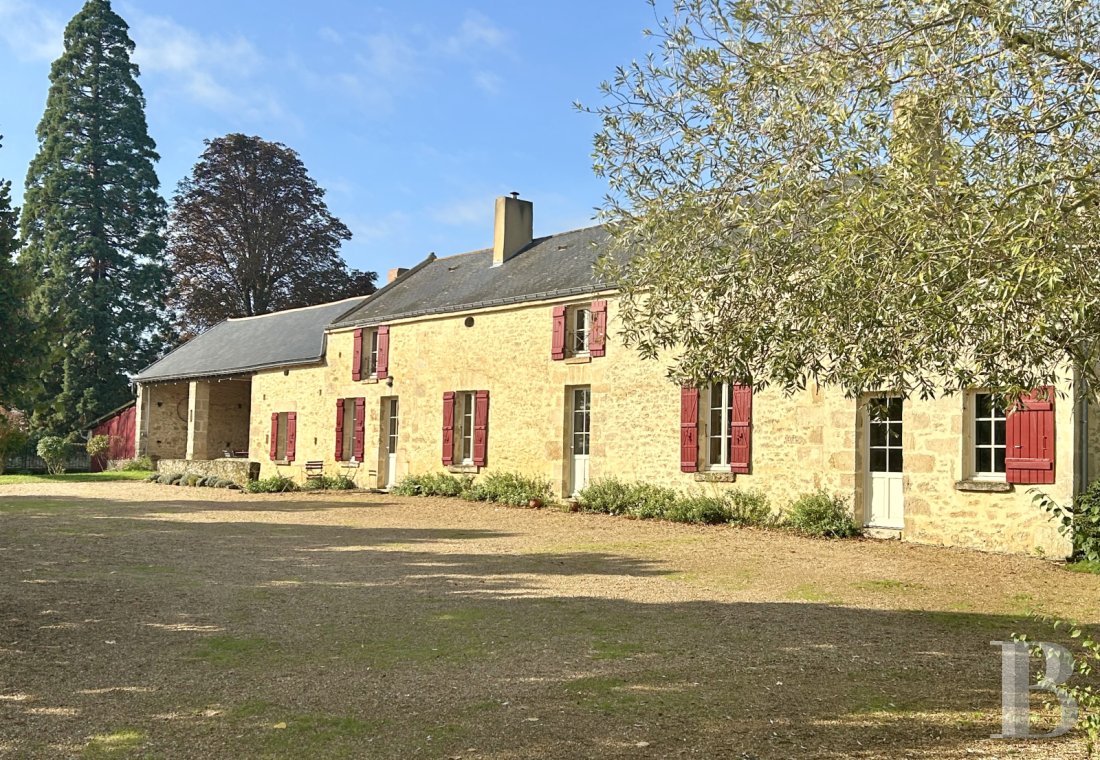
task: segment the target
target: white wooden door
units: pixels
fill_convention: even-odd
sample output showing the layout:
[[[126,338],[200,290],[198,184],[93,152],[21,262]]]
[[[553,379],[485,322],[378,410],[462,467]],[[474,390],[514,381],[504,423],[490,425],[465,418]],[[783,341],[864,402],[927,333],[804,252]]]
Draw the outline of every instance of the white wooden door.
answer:
[[[591,392],[589,387],[579,387],[572,390],[571,409],[571,494],[576,495],[589,484],[589,467],[591,424],[590,408]]]
[[[399,406],[397,398],[388,399],[387,421],[386,488],[392,488],[397,482],[397,451],[399,424]]]
[[[870,399],[867,406],[866,421],[868,426],[866,520],[867,526],[899,529],[904,527],[903,450],[903,399],[899,396],[882,396]]]

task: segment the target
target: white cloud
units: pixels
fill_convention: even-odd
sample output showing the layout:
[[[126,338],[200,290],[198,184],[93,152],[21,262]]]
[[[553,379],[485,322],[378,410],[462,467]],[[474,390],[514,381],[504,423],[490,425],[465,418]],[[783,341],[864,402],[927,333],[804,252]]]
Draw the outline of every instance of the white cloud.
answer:
[[[507,33],[484,16],[478,13],[470,12],[465,18],[455,33],[447,38],[442,46],[444,51],[451,55],[463,56],[477,53],[484,50],[503,49],[508,39]]]
[[[0,0],[0,38],[20,60],[33,61],[51,61],[59,57],[63,50],[63,39],[66,20],[57,14],[41,8],[38,4],[21,0]]]
[[[286,113],[278,98],[267,88],[257,86],[252,77],[263,69],[264,58],[249,40],[240,36],[227,37],[203,35],[179,24],[170,18],[133,11],[129,14],[131,18],[131,35],[135,42],[134,60],[141,67],[142,73],[156,78],[162,94],[168,93],[181,95],[196,104],[223,115],[255,119],[284,117]]]
[[[493,72],[487,71],[479,71],[474,74],[473,80],[476,86],[484,92],[490,95],[496,95],[500,93],[502,87],[503,81],[502,77]]]

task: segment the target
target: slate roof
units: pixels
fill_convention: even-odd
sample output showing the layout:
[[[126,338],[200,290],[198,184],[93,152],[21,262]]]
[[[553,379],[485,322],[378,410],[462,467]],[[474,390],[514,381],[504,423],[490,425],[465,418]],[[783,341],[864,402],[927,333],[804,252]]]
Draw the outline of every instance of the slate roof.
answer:
[[[334,327],[375,324],[390,320],[590,293],[606,289],[610,286],[599,280],[592,269],[599,255],[610,252],[610,236],[601,225],[536,239],[526,248],[496,268],[492,266],[493,251],[488,249],[441,258],[431,257],[372,296],[359,307],[334,323]]]
[[[367,298],[357,297],[336,302],[253,317],[229,319],[218,324],[174,350],[142,371],[133,380],[137,382],[163,381],[238,374],[273,367],[314,363],[323,358],[325,345],[325,330],[328,325],[362,304]]]

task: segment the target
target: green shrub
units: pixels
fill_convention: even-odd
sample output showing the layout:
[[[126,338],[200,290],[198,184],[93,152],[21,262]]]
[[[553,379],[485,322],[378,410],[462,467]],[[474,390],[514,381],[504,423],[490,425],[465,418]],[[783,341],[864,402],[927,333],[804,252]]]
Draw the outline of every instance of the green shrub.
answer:
[[[708,524],[718,524],[730,522],[731,518],[731,512],[728,500],[720,496],[698,494],[676,498],[661,518],[678,522]]]
[[[325,478],[326,488],[332,490],[352,490],[357,487],[354,481],[346,475],[342,473],[332,477]]]
[[[1100,562],[1100,479],[1089,484],[1087,488],[1066,506],[1061,506],[1039,489],[1028,489],[1039,507],[1048,512],[1052,520],[1058,520],[1058,532],[1071,540],[1075,559],[1082,559],[1091,562]]]
[[[154,472],[150,474],[145,478],[145,482],[151,482],[153,483],[160,482],[160,475]]]
[[[85,447],[89,456],[94,457],[107,453],[110,447],[110,437],[106,435],[95,435],[88,440]]]
[[[4,473],[7,458],[27,444],[28,440],[29,423],[27,415],[21,411],[0,406],[0,474]]]
[[[470,478],[459,478],[445,473],[427,473],[419,475],[409,475],[391,490],[394,494],[406,496],[439,496],[456,497],[462,495],[464,491],[468,489]]]
[[[170,485],[180,485],[184,478],[184,474],[181,473],[177,474],[173,474],[169,476],[168,483]]]
[[[737,525],[771,526],[777,522],[766,495],[757,490],[745,491],[733,490],[720,493],[707,494],[699,492],[683,494],[670,488],[642,483],[627,483],[611,477],[594,481],[578,495],[579,507],[582,511],[631,516],[642,519],[663,519],[680,522],[707,524],[731,523]]]
[[[299,490],[298,485],[294,481],[287,477],[280,475],[276,475],[265,479],[257,480],[248,482],[246,489],[249,493],[277,493],[290,492]]]
[[[155,466],[152,460],[149,456],[144,456],[132,459],[123,460],[113,463],[112,469],[122,471],[150,471],[155,470]]]
[[[469,500],[494,502],[512,506],[528,506],[530,502],[537,501],[541,506],[552,500],[553,496],[549,481],[543,479],[527,477],[519,474],[503,473],[490,473],[477,482],[470,483],[461,495]]]
[[[190,487],[196,487],[202,479],[202,476],[190,473],[185,475],[181,484]]]
[[[633,505],[631,493],[633,487],[615,478],[606,478],[594,481],[581,491],[578,497],[579,505],[582,511],[620,515],[628,513]]]
[[[66,460],[70,452],[70,445],[67,440],[58,436],[46,436],[39,440],[36,450],[38,456],[43,459],[50,474],[63,474],[66,469]]]
[[[724,494],[729,510],[729,522],[736,525],[765,527],[775,525],[779,520],[778,515],[774,512],[766,495],[758,489],[732,490]]]
[[[846,500],[829,494],[822,489],[811,493],[802,495],[792,503],[785,517],[785,524],[795,530],[806,535],[819,537],[838,538],[852,537],[859,534],[860,530],[853,518]]]

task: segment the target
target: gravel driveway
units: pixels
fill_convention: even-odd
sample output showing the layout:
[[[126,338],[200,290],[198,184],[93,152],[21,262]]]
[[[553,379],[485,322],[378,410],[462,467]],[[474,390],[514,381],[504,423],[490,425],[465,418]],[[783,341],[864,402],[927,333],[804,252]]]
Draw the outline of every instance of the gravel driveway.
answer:
[[[1032,608],[1092,622],[1100,619],[1100,579],[1035,559],[871,541],[813,541],[777,532],[677,525],[460,502],[360,494],[260,496],[134,483],[0,485],[0,755],[7,757],[369,757],[512,758],[631,757],[1082,758],[1084,745],[1077,739],[1009,743],[988,738],[1000,728],[1000,659],[990,642],[1024,630],[1048,635],[1025,617]]]

